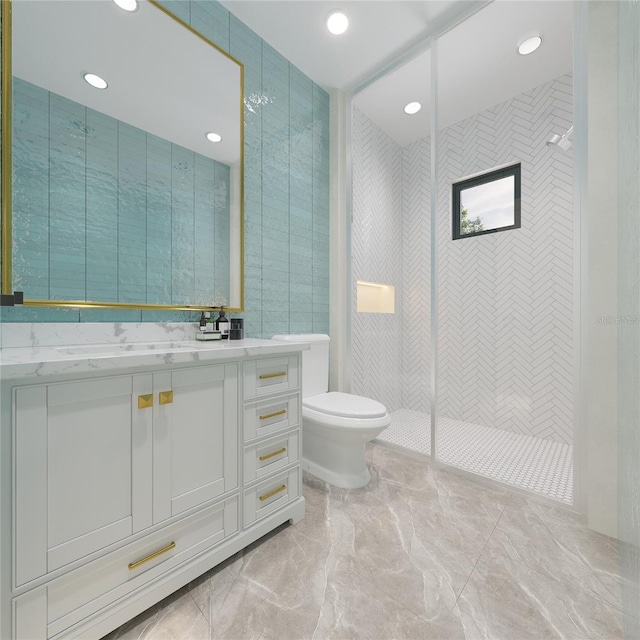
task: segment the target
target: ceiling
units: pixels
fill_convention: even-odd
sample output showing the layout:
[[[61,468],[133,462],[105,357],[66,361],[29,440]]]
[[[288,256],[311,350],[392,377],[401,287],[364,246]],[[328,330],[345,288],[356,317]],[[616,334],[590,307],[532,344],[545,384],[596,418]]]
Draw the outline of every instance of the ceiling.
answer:
[[[474,3],[465,0],[328,0],[220,0],[225,7],[315,82],[326,89],[345,89],[381,66],[384,61],[409,43],[435,28],[459,12],[462,5],[470,6]],[[325,27],[326,16],[335,9],[340,9],[348,15],[350,23],[347,33],[341,36],[331,35]]]
[[[427,34],[472,12],[482,4],[461,0],[360,0],[335,3],[331,0],[222,0],[222,4],[313,80],[325,88],[350,89],[378,72],[401,52],[413,47],[419,49]],[[494,0],[443,35],[438,41],[438,120],[440,128],[452,124],[566,73],[572,70],[572,33],[573,3],[565,0]],[[402,146],[425,136],[430,131],[431,53],[425,51],[363,90],[355,97],[354,104]],[[325,17],[336,8],[343,10],[351,20],[349,30],[342,36],[332,36],[324,25]],[[516,53],[517,42],[537,32],[543,37],[543,46],[528,57]],[[403,113],[403,106],[413,100],[421,101],[423,109],[413,117]]]
[[[438,127],[444,128],[543,84],[572,70],[572,4],[568,2],[514,1],[496,0],[438,39],[437,93],[438,97]],[[382,78],[356,96],[354,104],[399,144],[405,145],[428,135],[430,130],[431,54],[426,51],[392,73]],[[516,50],[518,42],[535,32],[543,36],[543,45],[530,56],[520,56]],[[419,101],[424,107],[418,114],[411,116],[405,114],[402,109],[409,101]]]

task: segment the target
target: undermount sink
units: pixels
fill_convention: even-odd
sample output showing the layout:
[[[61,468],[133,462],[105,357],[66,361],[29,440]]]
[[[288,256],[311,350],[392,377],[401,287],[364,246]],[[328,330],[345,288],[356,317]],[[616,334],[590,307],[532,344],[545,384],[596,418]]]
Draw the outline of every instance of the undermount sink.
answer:
[[[196,342],[150,342],[148,343],[133,343],[115,344],[89,345],[69,347],[56,347],[57,352],[69,355],[83,355],[134,354],[155,351],[165,352],[170,351],[195,349]]]

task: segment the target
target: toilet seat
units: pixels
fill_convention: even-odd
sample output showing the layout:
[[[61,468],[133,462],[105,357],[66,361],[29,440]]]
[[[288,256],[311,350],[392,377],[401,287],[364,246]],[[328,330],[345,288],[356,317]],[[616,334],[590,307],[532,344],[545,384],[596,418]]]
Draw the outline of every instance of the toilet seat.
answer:
[[[329,392],[309,397],[303,398],[303,407],[328,416],[337,416],[345,418],[368,419],[373,419],[382,417],[387,415],[386,407],[382,404],[370,398],[356,395],[339,392]]]

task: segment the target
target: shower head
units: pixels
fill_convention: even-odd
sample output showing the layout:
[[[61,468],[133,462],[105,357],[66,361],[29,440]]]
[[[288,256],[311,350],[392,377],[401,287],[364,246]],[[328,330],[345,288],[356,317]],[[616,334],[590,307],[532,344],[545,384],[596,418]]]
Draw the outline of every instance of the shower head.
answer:
[[[558,148],[563,151],[566,151],[571,148],[572,144],[569,138],[573,131],[573,124],[563,135],[553,134],[550,138],[546,143],[548,147]]]

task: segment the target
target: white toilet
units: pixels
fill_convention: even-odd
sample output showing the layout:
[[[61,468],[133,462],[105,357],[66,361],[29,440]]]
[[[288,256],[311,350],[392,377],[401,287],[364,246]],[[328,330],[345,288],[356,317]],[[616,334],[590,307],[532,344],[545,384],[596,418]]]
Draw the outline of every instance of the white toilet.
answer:
[[[338,392],[328,392],[329,354],[329,336],[321,334],[305,334],[301,335],[276,335],[273,339],[297,342],[310,342],[311,349],[303,352],[302,413],[303,469],[322,480],[337,487],[351,489],[363,487],[370,481],[370,474],[365,461],[365,443],[373,439],[389,426],[391,419],[384,405],[370,398]]]

